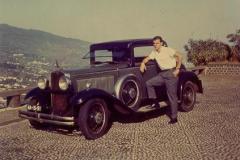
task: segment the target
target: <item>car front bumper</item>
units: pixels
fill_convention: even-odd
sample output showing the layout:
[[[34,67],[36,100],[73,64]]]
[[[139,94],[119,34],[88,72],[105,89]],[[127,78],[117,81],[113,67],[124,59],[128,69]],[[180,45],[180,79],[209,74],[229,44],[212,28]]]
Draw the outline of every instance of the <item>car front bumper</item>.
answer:
[[[50,124],[62,126],[73,126],[75,125],[74,118],[75,117],[66,117],[58,116],[51,114],[47,114],[34,112],[22,110],[20,110],[19,113],[19,117],[24,118],[42,123]]]

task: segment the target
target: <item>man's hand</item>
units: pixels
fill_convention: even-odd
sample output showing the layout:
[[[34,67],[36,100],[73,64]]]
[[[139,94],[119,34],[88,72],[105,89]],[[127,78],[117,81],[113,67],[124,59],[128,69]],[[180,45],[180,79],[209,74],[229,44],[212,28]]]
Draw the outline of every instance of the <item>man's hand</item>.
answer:
[[[180,70],[178,69],[176,69],[173,73],[173,74],[176,78],[179,74]]]
[[[143,73],[146,69],[146,67],[145,63],[141,63],[140,67],[140,71]]]
[[[150,59],[151,58],[148,57],[144,58],[140,66],[140,71],[143,73],[146,69],[146,65],[145,65]]]

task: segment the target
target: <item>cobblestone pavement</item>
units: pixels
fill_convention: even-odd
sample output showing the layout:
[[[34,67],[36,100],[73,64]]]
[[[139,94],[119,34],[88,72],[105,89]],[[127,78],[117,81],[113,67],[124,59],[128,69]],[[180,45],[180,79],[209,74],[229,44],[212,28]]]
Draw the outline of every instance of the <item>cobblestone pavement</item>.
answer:
[[[197,103],[193,111],[187,113],[179,112],[179,122],[174,125],[168,125],[169,118],[160,112],[158,116],[147,117],[143,120],[125,123],[119,122],[114,122],[108,133],[101,138],[93,141],[85,140],[85,138],[76,132],[69,134],[59,131],[45,131],[32,129],[29,125],[27,120],[16,122],[6,125],[0,127],[0,151],[1,159],[17,159],[21,160],[28,159],[40,159],[44,160],[65,159],[73,160],[84,159],[131,159],[135,160],[142,159],[219,159],[240,159],[240,81],[240,77],[202,77],[204,89],[204,94],[197,97]]]

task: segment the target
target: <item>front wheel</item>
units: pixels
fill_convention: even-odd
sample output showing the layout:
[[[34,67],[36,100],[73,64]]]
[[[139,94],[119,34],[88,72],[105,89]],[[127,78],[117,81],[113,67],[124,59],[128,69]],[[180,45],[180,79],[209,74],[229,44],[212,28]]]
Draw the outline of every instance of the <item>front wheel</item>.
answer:
[[[78,118],[78,125],[80,130],[87,140],[88,139],[96,139],[104,135],[107,131],[110,119],[110,113],[107,106],[106,102],[102,99],[98,98],[94,98],[89,100],[81,106],[80,107]]]
[[[185,111],[183,112],[188,112],[192,110],[194,107],[196,100],[196,91],[193,83],[189,81],[188,81],[184,84],[182,94],[182,98],[180,106],[180,110]]]

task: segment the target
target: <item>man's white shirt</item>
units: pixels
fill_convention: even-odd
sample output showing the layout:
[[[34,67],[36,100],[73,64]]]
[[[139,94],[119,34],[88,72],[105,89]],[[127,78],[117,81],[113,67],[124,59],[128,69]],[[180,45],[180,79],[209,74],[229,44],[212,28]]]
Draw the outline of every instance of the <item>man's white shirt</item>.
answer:
[[[160,51],[161,52],[156,52],[158,51],[154,50],[150,53],[148,57],[152,60],[156,60],[159,66],[162,70],[166,69],[170,69],[176,67],[176,58],[174,56],[176,52],[177,51],[173,49],[168,47],[161,46]]]

